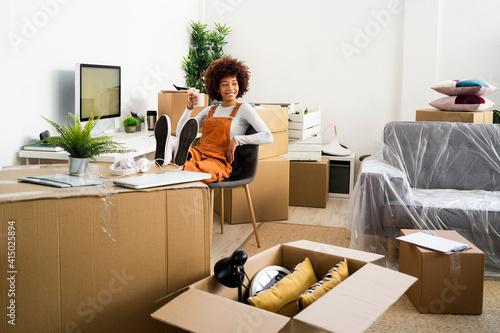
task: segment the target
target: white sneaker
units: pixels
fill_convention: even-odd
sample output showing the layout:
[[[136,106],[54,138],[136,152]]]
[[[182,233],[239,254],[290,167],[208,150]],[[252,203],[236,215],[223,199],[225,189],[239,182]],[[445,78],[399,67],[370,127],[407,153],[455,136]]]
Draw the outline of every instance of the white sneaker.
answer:
[[[163,114],[159,118],[155,125],[154,133],[156,140],[156,144],[155,161],[158,166],[167,165],[171,162],[172,157],[171,136],[171,124],[170,120],[168,116]]]

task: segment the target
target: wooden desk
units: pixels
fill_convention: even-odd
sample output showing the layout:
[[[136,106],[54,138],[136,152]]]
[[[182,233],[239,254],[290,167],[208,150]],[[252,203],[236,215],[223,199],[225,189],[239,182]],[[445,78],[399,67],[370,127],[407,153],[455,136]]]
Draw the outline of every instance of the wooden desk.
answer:
[[[63,189],[16,182],[19,177],[67,172],[67,164],[6,167],[0,171],[0,232],[3,236],[0,252],[1,280],[0,293],[4,299],[0,324],[0,332],[90,332],[164,332],[164,325],[149,316],[163,304],[159,299],[210,274],[210,242],[211,228],[208,211],[209,191],[207,186],[199,182],[140,190],[131,190],[114,186],[106,178],[103,186]],[[106,164],[92,163],[89,170],[90,174],[112,177]],[[11,318],[4,314],[13,314],[15,326],[8,323]],[[16,307],[7,309],[12,299]],[[157,166],[150,172],[160,172]],[[16,295],[9,294],[12,289]]]

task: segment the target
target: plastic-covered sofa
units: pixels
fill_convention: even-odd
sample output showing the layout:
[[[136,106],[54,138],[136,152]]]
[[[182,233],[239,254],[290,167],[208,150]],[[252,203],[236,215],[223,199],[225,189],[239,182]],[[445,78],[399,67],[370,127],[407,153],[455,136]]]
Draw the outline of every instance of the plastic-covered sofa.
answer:
[[[388,266],[396,266],[398,245],[394,238],[398,236],[401,229],[440,230],[455,230],[486,253],[485,277],[500,279],[500,125],[494,124],[449,123],[445,122],[389,122],[385,127],[375,154],[367,158],[362,163],[358,179],[349,203],[345,224],[351,233],[351,247],[386,255]]]

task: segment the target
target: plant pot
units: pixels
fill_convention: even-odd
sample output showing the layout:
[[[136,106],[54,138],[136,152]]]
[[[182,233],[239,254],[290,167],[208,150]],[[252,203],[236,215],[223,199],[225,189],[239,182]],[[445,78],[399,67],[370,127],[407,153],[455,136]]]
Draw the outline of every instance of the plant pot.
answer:
[[[90,160],[90,158],[77,158],[69,156],[69,171],[70,175],[81,176],[85,176]]]
[[[126,133],[134,133],[136,131],[137,127],[135,126],[124,126],[124,129]]]

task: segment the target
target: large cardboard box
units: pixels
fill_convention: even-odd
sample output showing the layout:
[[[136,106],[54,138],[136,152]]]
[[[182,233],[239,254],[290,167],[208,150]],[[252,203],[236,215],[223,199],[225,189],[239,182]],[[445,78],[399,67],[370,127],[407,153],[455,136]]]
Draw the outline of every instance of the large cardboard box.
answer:
[[[192,91],[184,90],[174,90],[172,91],[162,91],[158,93],[158,116],[165,114],[170,118],[172,128],[171,131],[172,135],[175,135],[178,122],[184,111],[186,107],[187,103],[187,96]],[[190,116],[194,116],[196,115],[208,106],[208,96],[209,95],[205,94],[205,102],[203,107],[195,107]]]
[[[436,230],[436,234],[441,237],[467,244],[471,247],[464,251],[444,254],[436,251],[430,250],[405,242],[400,241],[399,271],[417,277],[418,280],[406,293],[420,313],[473,314],[482,314],[484,271],[485,254],[466,239],[453,230]],[[421,230],[402,229],[400,235],[407,235]]]
[[[371,326],[374,321],[382,314],[415,282],[416,278],[373,264],[383,259],[381,255],[307,241],[298,241],[276,246],[250,258],[243,267],[250,279],[262,268],[272,265],[279,265],[291,270],[306,257],[310,259],[318,279],[322,279],[326,272],[342,259],[347,258],[350,276],[332,290],[301,312],[291,318],[253,307],[244,303],[237,302],[237,288],[227,288],[220,284],[213,275],[191,285],[168,299],[168,303],[153,313],[153,318],[190,332],[263,332],[362,332]]]
[[[267,221],[284,220],[288,219],[289,191],[289,161],[285,158],[279,156],[260,160],[259,161],[256,177],[249,185],[252,202],[256,219],[258,222]],[[234,189],[224,189],[224,215],[227,222],[233,224],[252,222],[244,188],[236,188]],[[220,194],[216,193],[214,207],[216,212],[220,214],[221,209],[220,202]]]
[[[416,111],[416,121],[424,121],[447,122],[452,122],[475,123],[493,123],[493,111],[469,111],[465,112],[451,111],[445,111],[434,109],[422,109]]]
[[[260,145],[259,150],[259,159],[264,159],[285,154],[288,152],[288,110],[286,107],[268,106],[256,106],[255,109],[260,118],[263,120],[273,135],[273,142],[269,144]]]
[[[300,206],[324,208],[326,207],[328,199],[329,181],[329,159],[324,157],[323,157],[320,162],[290,162],[290,193],[289,204],[292,206]]]
[[[68,172],[68,164],[51,166],[28,166],[5,168],[0,172],[0,232],[3,236],[0,252],[0,292],[2,296],[0,332],[164,332],[162,325],[150,317],[150,313],[158,308],[157,300],[210,274],[210,230],[208,214],[208,187],[200,183],[163,187],[140,191],[115,187],[107,180],[104,186],[63,189],[15,182],[20,177]],[[110,178],[109,168],[94,170],[92,163],[89,172],[96,171]],[[162,171],[154,167],[153,172]]]

